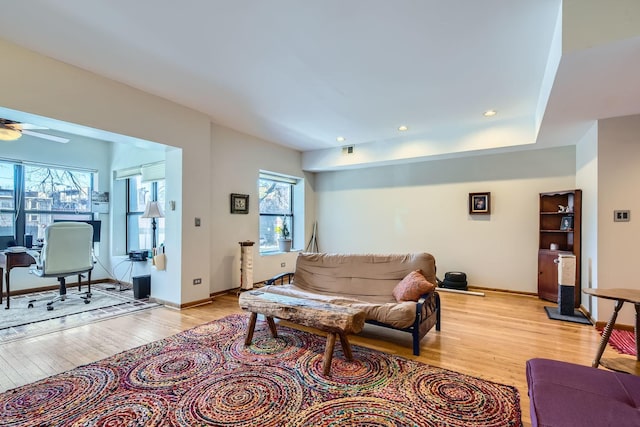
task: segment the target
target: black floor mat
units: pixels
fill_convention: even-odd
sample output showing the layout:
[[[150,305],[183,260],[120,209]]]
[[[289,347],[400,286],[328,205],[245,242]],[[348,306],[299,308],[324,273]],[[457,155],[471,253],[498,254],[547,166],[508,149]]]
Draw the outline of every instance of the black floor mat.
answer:
[[[549,318],[555,320],[567,321],[571,322],[591,325],[591,323],[586,317],[580,310],[574,309],[574,315],[564,315],[560,313],[558,307],[553,307],[545,306],[544,308]]]

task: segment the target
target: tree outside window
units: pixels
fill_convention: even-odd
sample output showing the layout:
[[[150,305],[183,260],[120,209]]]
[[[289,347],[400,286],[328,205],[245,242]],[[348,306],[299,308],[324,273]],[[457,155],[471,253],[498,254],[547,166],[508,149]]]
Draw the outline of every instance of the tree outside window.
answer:
[[[260,178],[259,183],[260,236],[260,252],[264,252],[279,251],[278,239],[283,237],[282,232],[285,224],[290,234],[288,238],[293,238],[294,232],[293,223],[293,184],[272,179]]]
[[[127,251],[138,250],[149,250],[152,248],[153,232],[152,222],[151,218],[140,218],[144,212],[147,202],[152,201],[158,201],[162,207],[165,202],[165,181],[161,180],[149,182],[142,182],[141,176],[135,176],[128,180],[127,224]],[[165,218],[156,218],[156,240],[159,244],[164,242],[165,238]]]
[[[23,244],[23,236],[30,233],[34,239],[44,238],[44,229],[56,219],[77,220],[92,220],[91,203],[91,195],[94,184],[95,172],[41,165],[4,162],[0,162],[0,247],[4,248],[9,244]]]

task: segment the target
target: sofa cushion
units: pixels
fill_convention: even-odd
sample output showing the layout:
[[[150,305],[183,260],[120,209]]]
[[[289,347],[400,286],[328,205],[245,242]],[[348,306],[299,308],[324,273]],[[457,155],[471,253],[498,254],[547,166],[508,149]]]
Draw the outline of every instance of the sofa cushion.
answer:
[[[432,283],[436,283],[436,269],[434,257],[427,253],[401,254],[368,254],[364,255],[350,254],[302,253],[297,256],[294,284],[299,288],[310,292],[341,297],[356,299],[371,303],[384,304],[397,302],[392,294],[394,287],[410,272],[420,269],[427,280]]]
[[[417,302],[421,295],[429,293],[435,289],[435,285],[427,281],[421,272],[421,270],[416,270],[411,272],[400,281],[394,288],[392,294],[397,302],[412,301]]]
[[[543,427],[588,426],[605,426],[628,427],[640,425],[640,377],[570,363],[544,359],[532,359],[526,362],[526,371],[530,402],[532,425]]]

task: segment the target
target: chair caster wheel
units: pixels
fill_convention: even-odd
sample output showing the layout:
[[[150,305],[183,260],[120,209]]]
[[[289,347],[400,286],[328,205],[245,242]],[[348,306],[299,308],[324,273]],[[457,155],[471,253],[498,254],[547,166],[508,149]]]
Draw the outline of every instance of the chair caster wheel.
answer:
[[[87,299],[85,299],[84,302],[85,304],[89,304],[91,301]]]
[[[34,307],[32,303],[29,303],[28,306],[28,308],[33,308]]]
[[[47,308],[48,311],[51,311],[55,308],[52,306],[48,305]]]

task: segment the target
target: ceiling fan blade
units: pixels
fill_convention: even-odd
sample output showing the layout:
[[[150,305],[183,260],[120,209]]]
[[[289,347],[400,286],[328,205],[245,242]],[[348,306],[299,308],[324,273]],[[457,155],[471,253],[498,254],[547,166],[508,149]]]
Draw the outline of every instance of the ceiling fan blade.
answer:
[[[56,142],[63,143],[67,143],[70,141],[69,139],[51,135],[43,134],[44,133],[35,132],[28,130],[22,130],[23,134],[45,139]]]
[[[18,124],[17,124],[20,130],[43,130],[48,129],[48,128],[44,126],[36,125],[28,123],[20,123]]]
[[[6,127],[20,131],[25,130],[38,130],[36,129],[42,130],[49,128],[43,126],[27,123],[15,122],[4,118],[0,118],[0,123]]]

